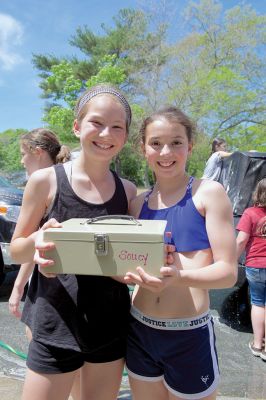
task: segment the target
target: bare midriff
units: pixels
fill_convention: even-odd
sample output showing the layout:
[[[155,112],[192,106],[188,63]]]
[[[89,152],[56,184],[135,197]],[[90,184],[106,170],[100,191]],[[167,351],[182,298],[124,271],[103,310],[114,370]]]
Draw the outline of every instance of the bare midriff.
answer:
[[[159,318],[184,318],[197,316],[209,310],[209,297],[208,290],[204,289],[189,287],[184,287],[180,286],[171,286],[158,293],[151,292],[151,291],[137,286],[134,291],[133,296],[133,305],[143,313],[143,314]],[[176,267],[181,270],[190,269],[198,269],[205,266],[210,265],[213,261],[211,249],[182,253],[174,253]]]

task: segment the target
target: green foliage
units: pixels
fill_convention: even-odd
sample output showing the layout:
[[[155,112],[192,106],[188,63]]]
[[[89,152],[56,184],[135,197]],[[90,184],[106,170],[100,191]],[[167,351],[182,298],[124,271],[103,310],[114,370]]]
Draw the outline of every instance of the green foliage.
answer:
[[[110,56],[106,56],[102,59],[98,61],[98,72],[85,82],[83,82],[75,77],[73,65],[65,61],[57,64],[51,67],[51,73],[47,79],[48,86],[60,88],[60,97],[58,94],[59,92],[51,92],[50,94],[55,100],[59,100],[63,105],[55,104],[51,105],[49,109],[46,110],[43,120],[49,124],[58,134],[62,142],[69,143],[73,142],[74,138],[71,132],[74,119],[74,107],[78,96],[82,88],[89,87],[96,84],[109,82],[118,85],[124,81],[125,75],[123,68],[115,55]]]
[[[145,11],[133,9],[122,9],[113,19],[112,27],[101,24],[102,31],[100,35],[95,34],[86,26],[77,28],[75,35],[70,38],[70,44],[83,53],[83,60],[73,57],[58,57],[50,55],[33,55],[33,62],[39,73],[41,80],[42,97],[48,100],[43,119],[59,136],[61,141],[76,148],[77,141],[72,134],[73,110],[76,100],[85,89],[99,83],[109,82],[119,86],[127,93],[132,104],[133,116],[128,145],[115,161],[115,166],[125,176],[146,185],[153,178],[137,150],[139,139],[139,128],[144,116],[165,103],[175,104],[195,120],[200,128],[200,133],[187,166],[189,173],[197,176],[201,175],[210,152],[210,143],[213,137],[222,136],[227,140],[232,150],[249,150],[266,151],[265,90],[265,28],[266,16],[257,14],[251,6],[246,4],[237,5],[224,12],[221,3],[215,0],[202,0],[188,3],[182,18],[186,25],[182,27],[183,37],[180,33],[180,24],[172,9],[168,16],[164,16],[160,7],[164,2],[151,2],[154,6],[154,10]],[[4,136],[0,141],[0,164],[12,169],[16,164],[15,145],[11,134],[9,148],[3,144]],[[169,43],[167,33],[171,20],[171,36],[176,38],[176,43]],[[3,161],[7,156],[10,151],[10,161]]]
[[[256,148],[258,136],[261,140],[266,133],[265,112],[265,48],[265,16],[258,15],[249,5],[237,6],[222,14],[221,3],[211,0],[203,0],[197,3],[191,2],[186,10],[189,32],[184,38],[176,43],[173,58],[171,77],[171,88],[168,92],[168,99],[182,108],[198,122],[203,130],[208,133],[210,137],[221,136],[227,138],[233,149],[245,149],[248,136],[250,141],[249,146]],[[254,130],[261,133],[254,136]]]
[[[10,129],[9,130],[2,132],[0,136],[0,170],[9,172],[16,171],[22,168],[21,161],[20,148],[20,144],[19,140],[21,135],[28,131],[21,129],[14,130]]]
[[[132,147],[130,143],[126,143],[123,149],[119,155],[119,163],[120,175],[125,178],[133,182],[138,186],[143,186],[144,182],[143,181],[143,170],[145,162],[142,156],[138,152],[132,151]],[[114,164],[113,167],[114,169]]]
[[[102,83],[111,83],[117,85],[119,85],[125,81],[126,75],[122,64],[116,55],[106,55],[102,59],[98,61],[98,70],[97,74],[90,77],[86,83],[87,89],[97,84]]]

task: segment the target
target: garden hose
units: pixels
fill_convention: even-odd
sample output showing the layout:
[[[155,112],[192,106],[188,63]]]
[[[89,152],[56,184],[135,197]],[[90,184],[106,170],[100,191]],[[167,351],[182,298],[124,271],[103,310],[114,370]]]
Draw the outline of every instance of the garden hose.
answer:
[[[1,347],[15,354],[21,358],[25,360],[27,359],[27,355],[24,353],[11,347],[11,346],[1,341],[0,342],[0,347]]]

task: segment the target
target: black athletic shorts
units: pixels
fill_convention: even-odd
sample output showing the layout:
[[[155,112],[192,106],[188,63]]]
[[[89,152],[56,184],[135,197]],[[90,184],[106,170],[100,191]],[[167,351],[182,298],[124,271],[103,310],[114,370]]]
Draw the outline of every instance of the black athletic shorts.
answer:
[[[85,362],[94,363],[102,363],[114,361],[125,357],[126,347],[126,337],[115,340],[94,352],[88,353],[80,352],[69,349],[64,349],[48,345],[35,340],[34,339],[30,342],[27,361],[27,367],[35,372],[45,374],[52,374],[72,372],[80,368]]]

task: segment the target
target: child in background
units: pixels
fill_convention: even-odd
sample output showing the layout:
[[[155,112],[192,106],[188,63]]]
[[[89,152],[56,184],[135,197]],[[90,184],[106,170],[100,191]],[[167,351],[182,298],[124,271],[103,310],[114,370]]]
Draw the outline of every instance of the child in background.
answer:
[[[223,187],[217,182],[195,179],[187,174],[185,169],[187,160],[192,151],[194,126],[185,114],[175,107],[165,107],[144,120],[141,130],[141,145],[146,159],[156,178],[155,184],[151,191],[139,195],[131,204],[130,213],[139,219],[163,219],[168,221],[166,231],[172,233],[171,244],[175,245],[174,265],[161,268],[161,277],[152,276],[146,273],[143,268],[137,267],[137,273],[126,273],[125,282],[137,284],[133,296],[126,362],[129,378],[134,400],[205,399],[215,399],[219,378],[219,372],[212,318],[209,309],[209,289],[231,287],[236,281],[237,273],[235,237],[231,205]],[[165,241],[169,242],[166,234]]]
[[[81,151],[78,157],[72,162],[37,171],[30,177],[25,190],[21,211],[11,245],[12,257],[20,262],[29,261],[33,256],[36,246],[41,252],[35,256],[35,260],[40,266],[41,273],[35,268],[24,307],[22,319],[32,330],[33,339],[30,343],[27,364],[28,368],[22,396],[22,400],[64,400],[68,398],[73,381],[78,370],[81,366],[81,399],[100,400],[116,400],[119,391],[124,363],[130,303],[130,299],[127,285],[109,277],[81,275],[59,275],[53,278],[46,278],[43,266],[52,264],[52,261],[43,259],[43,253],[54,245],[50,243],[43,243],[40,237],[43,229],[37,230],[42,221],[50,219],[43,227],[60,226],[53,218],[60,222],[72,218],[88,218],[111,214],[127,214],[129,202],[136,196],[136,187],[131,182],[120,178],[109,169],[110,162],[119,152],[126,141],[131,120],[131,109],[126,99],[120,91],[110,85],[100,85],[87,90],[79,100],[76,107],[76,118],[73,125],[74,135],[80,139]],[[50,209],[44,219],[46,208]]]
[[[232,153],[227,151],[227,145],[225,139],[221,138],[218,137],[213,140],[212,145],[212,151],[210,156],[206,163],[205,169],[204,170],[202,179],[208,179],[218,181],[221,173],[223,163],[223,159],[230,156]]]
[[[253,355],[261,358],[266,361],[265,341],[266,323],[266,178],[259,181],[253,194],[253,199],[254,205],[246,209],[239,221],[236,228],[239,232],[237,238],[237,254],[238,258],[246,249],[246,263],[245,261],[247,279],[249,284],[251,300],[251,318],[254,337],[249,343],[249,347]]]
[[[42,168],[46,168],[58,163],[62,163],[70,160],[71,154],[67,146],[61,145],[55,134],[50,130],[43,128],[37,128],[21,136],[20,141],[21,164],[23,165],[26,170],[27,176],[30,177],[33,172]],[[19,304],[23,295],[25,286],[29,279],[34,267],[34,262],[31,262],[22,264],[18,273],[9,301],[9,312],[18,318],[22,317],[19,309]]]
[[[25,169],[28,177],[36,170],[49,167],[55,164],[62,163],[70,160],[71,156],[69,148],[65,145],[61,145],[55,133],[48,129],[44,128],[37,128],[21,136],[20,141],[21,162]],[[34,268],[34,262],[29,262],[21,265],[12,290],[9,300],[9,312],[19,319],[21,317],[21,313],[19,309],[19,305],[24,292],[25,285],[29,280]],[[78,373],[75,378],[74,382],[72,386],[71,393],[73,400],[80,400],[80,378]],[[29,341],[32,339],[31,331],[26,324],[26,334]]]

